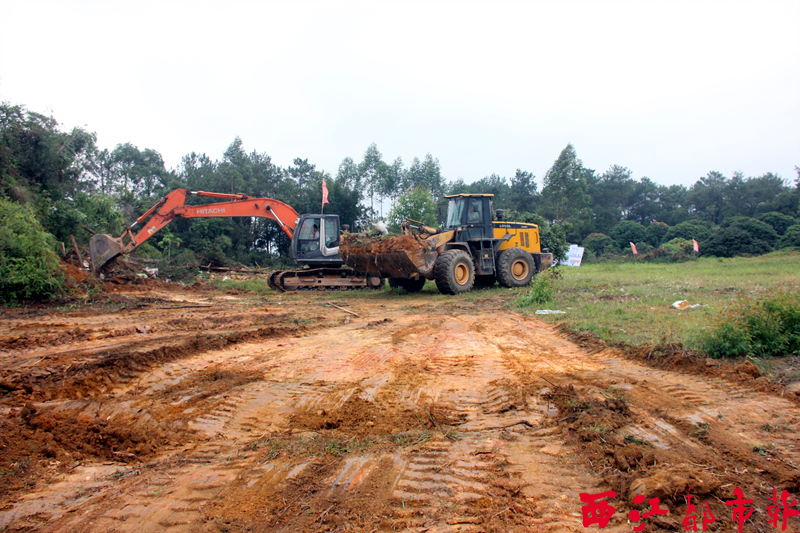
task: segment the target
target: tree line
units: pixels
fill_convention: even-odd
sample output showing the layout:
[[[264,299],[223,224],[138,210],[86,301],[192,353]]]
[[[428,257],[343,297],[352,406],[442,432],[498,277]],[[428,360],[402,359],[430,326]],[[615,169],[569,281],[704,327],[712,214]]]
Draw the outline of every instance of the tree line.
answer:
[[[59,282],[57,273],[46,277],[32,290],[12,280],[29,278],[34,271],[52,269],[57,242],[69,242],[70,236],[85,247],[93,231],[117,236],[168,191],[180,188],[261,196],[279,199],[305,214],[322,210],[322,181],[330,191],[324,212],[337,214],[355,230],[383,218],[396,228],[405,216],[433,225],[444,221],[447,194],[493,192],[495,207],[507,210],[506,218],[540,223],[544,241],[558,255],[566,249],[566,241],[584,244],[592,257],[623,253],[629,241],[655,249],[671,242],[678,248],[691,238],[701,242],[707,254],[763,253],[782,246],[800,246],[800,228],[797,217],[800,200],[800,168],[794,185],[771,173],[749,178],[735,172],[730,178],[713,171],[690,187],[658,185],[645,177],[636,181],[627,167],[615,165],[601,174],[584,166],[570,143],[542,178],[540,191],[534,175],[520,168],[510,179],[494,174],[471,183],[443,178],[439,161],[430,154],[413,158],[408,166],[400,157],[387,163],[374,143],[368,147],[359,161],[345,156],[334,175],[317,168],[309,159],[297,158],[287,167],[278,167],[267,153],[245,150],[243,141],[237,136],[219,160],[193,152],[183,157],[177,168],[167,169],[159,152],[125,143],[111,150],[98,148],[95,134],[78,127],[64,132],[55,119],[5,102],[0,105],[0,278],[6,295],[19,293],[21,298],[37,298]],[[142,254],[188,265],[237,262],[263,265],[286,260],[288,241],[273,221],[247,218],[176,220],[140,249]],[[37,262],[28,257],[35,251],[48,259]]]

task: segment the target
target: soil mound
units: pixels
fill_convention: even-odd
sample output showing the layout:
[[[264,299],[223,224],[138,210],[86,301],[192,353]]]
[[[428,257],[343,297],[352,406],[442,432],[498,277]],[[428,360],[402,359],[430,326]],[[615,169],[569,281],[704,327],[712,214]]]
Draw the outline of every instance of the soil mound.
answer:
[[[413,252],[426,249],[426,245],[417,237],[405,235],[391,235],[375,237],[371,237],[366,235],[356,235],[352,234],[343,236],[340,251],[343,257],[350,255],[365,254],[373,254],[395,252]]]

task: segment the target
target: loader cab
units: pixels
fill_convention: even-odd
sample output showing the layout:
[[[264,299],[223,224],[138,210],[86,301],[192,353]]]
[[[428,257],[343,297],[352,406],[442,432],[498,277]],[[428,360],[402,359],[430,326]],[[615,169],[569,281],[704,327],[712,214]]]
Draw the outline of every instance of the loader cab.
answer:
[[[338,215],[309,214],[298,217],[290,246],[290,256],[300,265],[312,267],[322,267],[327,266],[334,267],[343,265],[344,263],[339,254],[339,248],[341,240],[340,233],[340,223]]]
[[[459,229],[460,240],[488,238],[493,237],[492,222],[492,194],[460,194],[445,197],[449,200],[445,229]]]

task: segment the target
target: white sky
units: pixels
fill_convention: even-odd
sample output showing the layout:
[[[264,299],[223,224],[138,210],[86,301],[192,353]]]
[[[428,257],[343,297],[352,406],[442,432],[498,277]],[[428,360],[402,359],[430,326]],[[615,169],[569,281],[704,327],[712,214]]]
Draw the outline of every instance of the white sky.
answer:
[[[636,179],[646,176],[661,184],[691,184],[712,170],[756,176],[772,171],[793,182],[800,155],[800,1],[482,1],[373,2],[314,1],[72,1],[0,0],[0,99],[54,116],[66,128],[81,126],[97,133],[101,149],[125,142],[159,151],[170,168],[191,150],[218,159],[238,134],[247,149],[268,154],[282,167],[298,156],[335,175],[343,157],[359,160],[374,141],[388,163],[400,155],[406,164],[428,153],[439,159],[444,177],[471,182],[493,173],[511,178],[518,167],[534,173],[538,183],[569,141],[585,165],[602,173],[614,164],[630,167]]]

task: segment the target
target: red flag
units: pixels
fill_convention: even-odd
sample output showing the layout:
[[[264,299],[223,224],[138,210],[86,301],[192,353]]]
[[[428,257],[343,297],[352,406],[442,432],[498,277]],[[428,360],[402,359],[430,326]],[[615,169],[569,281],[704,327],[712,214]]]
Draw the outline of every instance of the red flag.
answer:
[[[328,191],[325,180],[323,178],[322,183],[322,203],[323,207],[326,203],[329,203],[328,198]]]
[[[699,252],[699,246],[698,242],[694,239],[693,240],[693,248],[695,252]]]
[[[638,252],[634,243],[632,242],[630,242],[630,244],[632,251],[633,254],[636,255],[638,254]]]

